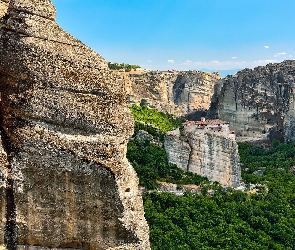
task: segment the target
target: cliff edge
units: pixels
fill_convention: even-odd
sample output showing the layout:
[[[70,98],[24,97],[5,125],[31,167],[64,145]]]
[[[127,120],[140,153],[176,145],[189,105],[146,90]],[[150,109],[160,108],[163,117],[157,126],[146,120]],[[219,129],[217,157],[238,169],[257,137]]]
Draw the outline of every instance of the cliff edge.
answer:
[[[55,22],[55,8],[49,0],[11,0],[6,14],[2,20],[0,35],[0,59],[1,128],[2,146],[0,150],[0,217],[0,245],[4,249],[96,249],[149,249],[149,229],[144,217],[142,200],[138,190],[138,179],[134,170],[126,158],[127,139],[133,134],[133,119],[127,107],[127,100],[123,82],[115,75],[110,72],[104,59],[79,41],[61,29]]]
[[[223,185],[227,186],[238,187],[241,183],[241,177],[240,158],[238,152],[238,146],[235,140],[235,136],[234,132],[229,130],[229,123],[221,120],[205,120],[203,117],[201,121],[196,122],[192,121],[184,122],[184,135],[181,136],[179,129],[167,133],[165,139],[164,145],[168,161],[175,164],[184,171],[189,171],[208,178],[211,181],[216,181]]]
[[[260,145],[263,141],[268,144],[273,139],[278,139],[282,141],[295,141],[295,101],[294,97],[295,93],[295,61],[288,60],[281,63],[270,64],[252,69],[245,69],[232,76],[228,76],[220,81],[215,85],[215,89],[208,115],[210,119],[219,118],[230,122],[230,128],[236,132],[237,140],[254,142],[258,141]]]
[[[213,94],[214,84],[222,77],[217,73],[209,73],[198,71],[152,71],[145,73],[136,73],[134,72],[124,76],[125,78],[127,92],[130,104],[141,105],[145,105],[163,112],[167,112],[179,116],[190,114],[195,114],[198,118],[198,119],[206,113],[210,106],[210,101]]]

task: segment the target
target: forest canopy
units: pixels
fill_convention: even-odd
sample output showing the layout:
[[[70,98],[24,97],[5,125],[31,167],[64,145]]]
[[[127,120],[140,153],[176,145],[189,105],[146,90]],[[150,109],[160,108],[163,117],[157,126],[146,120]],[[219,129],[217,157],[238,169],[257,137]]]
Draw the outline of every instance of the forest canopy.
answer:
[[[247,188],[245,192],[222,187],[216,184],[209,184],[208,179],[189,172],[185,172],[173,165],[167,162],[165,151],[160,145],[155,145],[149,140],[140,140],[135,137],[139,130],[147,131],[159,143],[164,141],[165,132],[181,126],[182,121],[173,115],[162,113],[144,106],[142,107],[134,106],[130,108],[136,122],[133,138],[128,144],[127,156],[137,172],[140,180],[140,184],[148,190],[155,190],[158,186],[157,181],[164,181],[180,185],[191,183],[202,186],[202,190],[214,189],[213,193],[204,192],[200,194],[187,191],[181,197],[171,193],[152,191],[147,191],[143,194],[145,215],[150,228],[150,238],[152,250],[203,250],[220,249],[229,250],[236,249],[240,250],[265,249],[288,250],[295,249],[295,142],[286,144],[278,141],[273,141],[272,148],[268,150],[245,143],[238,143],[242,170],[242,177]]]
[[[263,188],[245,192],[228,189],[220,189],[215,191],[213,195],[206,195],[194,194],[187,192],[182,197],[169,193],[148,192],[144,194],[145,215],[150,227],[150,235],[152,250],[215,249],[274,249],[287,250],[295,249],[295,175],[290,172],[290,166],[294,165],[295,143],[287,144],[280,143],[269,151],[247,144],[239,143],[241,159],[243,166],[242,178],[248,183],[261,183]],[[263,171],[262,175],[252,174],[261,167]]]
[[[168,113],[160,112],[155,109],[150,108],[144,105],[145,106],[139,106],[133,105],[130,109],[135,120],[139,122],[143,122],[147,124],[151,124],[155,127],[160,129],[163,132],[167,132],[173,130],[178,127],[181,127],[182,125],[183,120],[179,118],[174,115]]]
[[[129,72],[133,69],[135,70],[140,67],[139,65],[135,65],[122,63],[118,63],[108,62],[108,65],[109,69],[114,70],[121,70],[121,69],[125,71],[125,72]]]

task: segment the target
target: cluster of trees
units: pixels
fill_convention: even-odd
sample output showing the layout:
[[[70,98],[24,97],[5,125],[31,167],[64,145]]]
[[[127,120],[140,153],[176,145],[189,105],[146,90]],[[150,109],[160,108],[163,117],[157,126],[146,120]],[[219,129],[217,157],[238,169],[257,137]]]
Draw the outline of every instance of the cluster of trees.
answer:
[[[143,106],[139,106],[133,105],[130,109],[135,120],[135,121],[142,122],[148,124],[150,124],[159,129],[164,133],[173,130],[178,127],[182,126],[182,122],[184,121],[174,115],[168,113],[160,112],[155,109],[152,109],[144,105]]]
[[[160,181],[178,184],[178,185],[191,184],[199,185],[205,183],[209,182],[207,178],[194,174],[190,172],[185,172],[179,168],[174,164],[168,163],[165,152],[164,148],[151,144],[149,140],[142,140],[134,139],[128,143],[127,153],[127,157],[133,166],[137,173],[139,177],[140,185],[150,190],[158,187],[157,181]]]
[[[164,148],[152,144],[148,141],[134,139],[129,142],[127,156],[135,168],[140,178],[140,184],[149,189],[155,189],[157,185],[156,180],[180,184],[195,184],[203,186],[201,194],[186,192],[182,197],[170,193],[151,191],[145,192],[143,196],[144,200],[145,215],[150,227],[150,238],[152,250],[227,249],[267,249],[288,250],[295,249],[295,176],[290,170],[295,164],[295,143],[284,144],[274,140],[271,150],[267,150],[244,143],[239,143],[239,150],[242,166],[242,178],[249,188],[251,183],[261,184],[256,190],[238,191],[229,188],[225,189],[218,184],[208,185],[208,180],[192,173],[185,173],[174,165],[167,162]],[[171,115],[162,113],[145,107],[134,107],[131,110],[137,122],[135,126],[135,135],[138,130],[146,130],[156,138],[163,141],[165,132],[180,126],[182,121]],[[213,194],[205,192],[209,187],[215,190]],[[257,170],[261,171],[259,175],[255,174]]]
[[[189,172],[185,172],[177,167],[175,164],[168,163],[166,156],[166,153],[163,147],[152,144],[149,140],[140,140],[135,138],[139,130],[147,131],[154,139],[162,143],[164,142],[165,132],[169,131],[181,126],[183,121],[175,116],[167,113],[160,112],[154,109],[149,108],[146,106],[135,106],[135,105],[130,108],[136,122],[134,130],[133,140],[129,141],[127,151],[127,157],[135,169],[139,177],[140,185],[150,190],[158,187],[157,181],[162,181],[180,185],[189,184],[194,184],[198,185],[209,182],[207,178]]]
[[[243,177],[244,181],[254,183],[261,183],[267,181],[272,176],[276,179],[282,177],[284,172],[290,174],[290,170],[295,164],[295,142],[286,144],[275,140],[272,143],[272,147],[269,151],[262,148],[247,144],[243,143],[239,143],[239,153],[241,158],[241,162],[244,164],[243,171]],[[264,175],[253,175],[253,171],[254,172],[261,169]]]
[[[129,72],[133,69],[136,70],[137,68],[141,68],[140,67],[139,65],[125,64],[123,63],[119,64],[121,63],[116,63],[108,62],[108,65],[109,69],[114,70],[119,70],[123,69],[125,72]]]
[[[134,128],[134,133],[133,137],[141,130],[145,131],[149,133],[149,135],[153,136],[153,138],[163,143],[165,138],[165,133],[158,128],[151,124],[147,124],[143,122],[141,122],[135,121]]]
[[[246,192],[224,189],[219,186],[212,195],[202,195],[187,193],[183,196],[178,196],[168,193],[149,192],[144,194],[144,202],[146,218],[149,224],[152,249],[170,250],[183,249],[273,249],[281,250],[295,249],[295,175],[289,171],[291,157],[294,164],[295,143],[287,144],[277,144],[269,151],[246,144],[239,143],[240,153],[243,166],[243,177],[249,184],[254,182],[267,185],[267,189]],[[265,161],[264,175],[255,175],[251,172],[259,168],[259,162]],[[276,159],[280,158],[280,164]]]

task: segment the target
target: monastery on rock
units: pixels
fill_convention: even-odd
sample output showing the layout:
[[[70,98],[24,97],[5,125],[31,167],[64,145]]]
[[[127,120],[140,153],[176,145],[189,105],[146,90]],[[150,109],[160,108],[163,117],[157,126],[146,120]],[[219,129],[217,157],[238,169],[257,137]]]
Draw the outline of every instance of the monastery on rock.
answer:
[[[229,129],[229,122],[220,120],[218,119],[210,120],[206,120],[205,117],[201,117],[201,120],[199,121],[187,121],[183,123],[184,129],[187,131],[191,131],[197,129],[204,129],[206,132],[211,133],[215,133],[219,135],[224,136],[228,138],[232,138],[234,141],[235,137],[235,133],[234,131]]]
[[[238,146],[235,140],[235,133],[229,129],[229,122],[217,119],[213,120],[206,120],[203,116],[200,121],[186,121],[183,125],[184,136],[181,136],[179,129],[168,132],[166,135],[164,146],[167,154],[168,161],[175,164],[184,171],[189,171],[205,177],[212,181],[216,181],[223,185],[235,187],[239,186],[241,182],[240,158],[238,152]]]

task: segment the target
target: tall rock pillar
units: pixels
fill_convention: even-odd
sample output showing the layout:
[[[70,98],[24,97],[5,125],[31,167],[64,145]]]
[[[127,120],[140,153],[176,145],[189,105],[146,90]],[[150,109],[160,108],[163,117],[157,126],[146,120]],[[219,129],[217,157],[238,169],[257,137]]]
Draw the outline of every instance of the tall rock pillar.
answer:
[[[3,227],[0,223],[0,243],[10,249],[96,249],[149,249],[148,227],[144,217],[142,200],[138,190],[138,181],[135,171],[126,159],[127,140],[133,133],[133,120],[126,104],[126,95],[122,82],[108,70],[107,64],[102,57],[60,28],[55,21],[55,8],[49,0],[11,0],[7,13],[2,22],[0,36],[0,59],[1,122],[2,134],[6,144],[7,164],[0,165],[0,171],[7,170],[6,191],[7,203],[0,202],[0,216],[3,209],[6,211],[5,232],[2,238]]]

